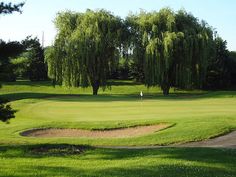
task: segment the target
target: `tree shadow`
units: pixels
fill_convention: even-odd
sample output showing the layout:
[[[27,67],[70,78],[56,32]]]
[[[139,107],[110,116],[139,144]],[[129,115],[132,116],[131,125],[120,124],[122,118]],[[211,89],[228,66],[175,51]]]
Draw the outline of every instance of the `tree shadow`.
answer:
[[[190,101],[208,98],[232,98],[236,97],[236,92],[208,93],[182,93],[178,92],[180,93],[171,93],[167,96],[162,95],[161,93],[151,94],[147,94],[141,99],[139,95],[140,94],[102,94],[94,96],[89,94],[75,94],[65,95],[67,94],[56,95],[48,97],[49,100],[61,101],[66,102],[107,102],[112,101],[110,102],[117,101],[139,101],[141,102],[147,100],[158,100],[179,101]]]
[[[48,86],[52,86],[52,82],[50,81],[38,81],[22,80],[16,80],[18,81],[10,82],[2,82],[2,85],[17,86],[28,86],[33,87]]]
[[[19,167],[12,176],[22,176],[27,177],[40,176],[38,172],[39,172],[45,176],[109,176],[107,177],[120,176],[128,177],[132,176],[136,177],[143,176],[158,176],[173,177],[171,176],[180,177],[220,177],[224,176],[231,177],[235,177],[236,171],[236,150],[234,149],[195,148],[169,148],[128,150],[122,149],[90,149],[83,154],[77,154],[65,156],[54,156],[47,165],[47,160],[52,157],[44,154],[37,156],[33,155],[28,149],[34,147],[39,147],[42,145],[26,145],[20,146],[21,145],[12,147],[10,146],[0,147],[1,157],[5,159],[12,158],[12,159],[17,158],[28,159],[19,163],[13,165]],[[12,149],[20,149],[25,152],[22,155],[16,153],[12,156],[3,150]],[[40,164],[35,163],[35,159],[40,158]],[[45,157],[45,165],[41,164]],[[0,176],[6,176],[3,172]],[[66,145],[56,145],[57,147]],[[49,146],[56,146],[54,145],[46,145]],[[65,161],[61,158],[66,158]],[[32,165],[30,161],[34,162]]]
[[[66,94],[61,94],[49,93],[45,93],[29,92],[20,92],[18,93],[13,93],[1,94],[0,97],[4,99],[6,99],[10,101],[20,100],[23,99],[27,99],[42,98],[47,98],[61,96],[65,95]]]
[[[58,101],[62,101],[75,102],[81,101],[92,102],[122,101],[137,101],[154,100],[171,100],[175,101],[190,100],[188,101],[207,98],[232,98],[236,97],[236,91],[227,91],[205,92],[195,92],[191,93],[183,91],[178,91],[176,92],[170,93],[169,95],[165,96],[161,93],[146,93],[142,99],[142,100],[141,99],[139,93],[119,94],[113,94],[101,93],[98,95],[85,94],[81,93],[82,94],[73,93],[67,94],[69,93],[56,93],[34,92],[26,92],[8,93],[4,93],[0,95],[0,97],[6,99],[10,101],[25,99],[43,98],[46,99]]]
[[[42,158],[46,156],[47,157],[69,157],[73,155],[80,155],[84,153],[85,151],[94,149],[93,147],[85,145],[62,144],[61,144],[36,144],[32,145],[26,145],[6,146],[0,146],[0,157],[13,158],[11,159],[20,158]]]
[[[131,86],[138,85],[142,85],[142,83],[131,81],[133,80],[112,80],[108,81],[108,84],[112,86]]]
[[[144,161],[143,165],[133,166],[129,167],[123,165],[123,168],[114,167],[110,167],[96,168],[96,166],[89,168],[83,168],[79,166],[69,167],[65,167],[65,165],[58,166],[48,165],[34,165],[32,168],[32,165],[20,165],[20,171],[13,173],[17,173],[14,175],[9,175],[12,177],[35,177],[39,176],[50,177],[54,176],[61,177],[69,176],[74,177],[132,177],[191,177],[221,177],[225,176],[230,177],[235,177],[235,172],[229,171],[223,168],[201,166],[187,165],[176,164],[170,165],[146,165]],[[3,173],[2,177],[7,177]],[[100,166],[99,164],[96,165]]]
[[[150,148],[149,150],[148,148],[142,149],[107,149],[101,152],[101,157],[104,159],[117,159],[122,160],[133,158],[141,156],[149,156],[164,157],[170,159],[175,159],[192,161],[210,163],[208,162],[215,163],[228,163],[232,165],[233,161],[235,165],[236,163],[236,158],[234,158],[232,162],[228,160],[232,157],[236,157],[236,149],[218,148],[211,148],[203,147],[199,148],[193,147],[159,147],[161,148],[154,149]],[[122,153],[122,151],[124,152],[126,153]]]

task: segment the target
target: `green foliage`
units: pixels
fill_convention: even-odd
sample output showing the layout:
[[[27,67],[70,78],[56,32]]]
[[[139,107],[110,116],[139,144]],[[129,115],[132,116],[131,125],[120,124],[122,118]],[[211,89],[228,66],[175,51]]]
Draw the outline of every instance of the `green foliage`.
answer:
[[[11,60],[11,62],[14,66],[14,74],[19,78],[28,78],[28,74],[29,62],[29,58],[27,57],[27,53],[24,53],[22,54],[18,57]]]
[[[14,66],[11,62],[11,58],[16,57],[22,52],[23,52],[23,45],[18,42],[9,42],[7,43],[1,40],[0,41],[0,81],[15,81],[16,77],[14,74]]]
[[[6,104],[6,101],[0,100],[0,120],[4,122],[8,122],[10,120],[8,119],[15,118],[14,112],[15,113],[16,111],[11,108],[9,104]]]
[[[28,37],[22,42],[24,46],[26,51],[25,54],[25,58],[26,56],[28,63],[26,74],[27,72],[27,77],[32,81],[36,81],[47,80],[47,68],[46,64],[44,60],[44,50],[41,45],[38,38],[34,38]],[[25,65],[22,66],[24,67]],[[21,69],[20,67],[19,69]],[[25,68],[21,68],[23,69]]]
[[[114,65],[114,69],[111,73],[109,78],[111,79],[115,79],[126,80],[130,79],[132,70],[131,68],[132,64],[132,60],[121,57],[118,62]]]
[[[107,75],[111,70],[112,66],[117,59],[115,54],[118,46],[120,45],[122,25],[121,19],[104,10],[94,11],[88,10],[84,13],[75,13],[69,12],[59,13],[55,21],[55,24],[59,32],[56,39],[53,49],[50,50],[46,56],[49,69],[49,76],[58,83],[69,87],[74,86],[88,87],[90,84],[93,88],[93,94],[96,95],[100,85],[104,88],[107,86]]]
[[[55,21],[58,32],[53,48],[50,49],[46,55],[49,69],[48,73],[53,82],[70,87],[88,87],[90,84],[93,88],[93,94],[97,94],[97,90],[101,86],[104,90],[107,85],[107,78],[133,78],[140,82],[144,82],[147,87],[160,86],[165,95],[169,94],[169,88],[174,87],[184,89],[200,89],[205,88],[209,79],[209,70],[212,66],[212,61],[217,60],[219,53],[214,35],[215,31],[204,21],[199,21],[197,18],[183,10],[175,12],[169,8],[165,8],[158,11],[149,12],[141,11],[138,15],[130,14],[124,21],[108,12],[103,10],[97,11],[88,10],[84,13],[75,13],[69,12],[59,13]],[[122,58],[126,60],[125,65],[121,65],[118,60]],[[222,78],[228,79],[225,74]],[[114,77],[116,74],[121,76]],[[225,69],[221,66],[221,70]]]
[[[24,5],[24,3],[20,3],[16,4],[8,3],[0,2],[0,14],[10,14],[14,12],[14,11],[22,13],[20,12],[22,12],[21,9]]]
[[[10,63],[10,57],[14,57],[18,55],[22,52],[23,48],[23,46],[17,42],[10,42],[6,43],[0,39],[0,81],[4,80],[5,81],[13,81],[15,80],[15,76],[13,73],[13,68],[11,64]],[[10,119],[15,117],[14,116],[15,110],[14,110],[1,99],[0,100],[0,120],[4,122],[6,122]],[[23,7],[24,3],[15,4],[9,3],[7,4],[3,2],[0,2],[0,15],[3,14],[10,14],[15,11],[20,12],[21,12],[21,8]],[[0,82],[0,86],[1,88],[1,84]]]
[[[168,94],[171,86],[182,88],[202,88],[205,81],[207,67],[213,41],[213,30],[204,22],[199,22],[196,18],[182,10],[176,13],[167,8],[161,10],[158,12],[150,12],[152,13],[141,12],[137,15],[131,15],[126,19],[131,29],[135,29],[131,32],[132,38],[134,55],[138,58],[138,62],[141,62],[144,67],[145,82],[148,87],[153,86],[160,86],[162,89],[164,94]]]
[[[236,51],[231,51],[229,54],[232,59],[232,60],[236,61]]]
[[[230,74],[231,86],[235,87],[236,85],[236,53],[235,51],[231,51],[230,53],[229,51],[229,57],[227,61],[227,67],[229,71]]]
[[[216,37],[214,41],[215,49],[214,53],[215,55],[209,63],[207,77],[207,79],[205,87],[208,89],[213,89],[211,90],[217,89],[221,89],[228,88],[231,84],[230,72],[229,67],[229,52],[227,49],[227,42],[222,39],[223,38],[217,37]]]

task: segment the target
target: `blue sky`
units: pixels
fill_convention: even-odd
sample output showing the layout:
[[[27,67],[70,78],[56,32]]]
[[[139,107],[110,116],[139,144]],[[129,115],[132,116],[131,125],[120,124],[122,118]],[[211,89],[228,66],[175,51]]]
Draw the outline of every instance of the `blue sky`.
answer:
[[[236,51],[236,0],[164,0],[25,0],[25,5],[22,14],[15,13],[11,15],[0,15],[0,39],[9,40],[23,40],[27,35],[38,36],[41,40],[42,32],[44,30],[45,40],[45,44],[48,45],[52,44],[56,31],[54,27],[53,21],[58,11],[69,10],[84,12],[87,8],[92,9],[96,9],[103,8],[113,12],[116,15],[124,17],[130,12],[139,12],[140,8],[147,11],[158,10],[164,7],[169,7],[174,10],[178,10],[182,8],[191,13],[195,16],[206,21],[217,30],[219,35],[228,42],[228,49]],[[24,0],[13,0],[10,2],[16,3]],[[9,2],[8,0],[3,2]]]

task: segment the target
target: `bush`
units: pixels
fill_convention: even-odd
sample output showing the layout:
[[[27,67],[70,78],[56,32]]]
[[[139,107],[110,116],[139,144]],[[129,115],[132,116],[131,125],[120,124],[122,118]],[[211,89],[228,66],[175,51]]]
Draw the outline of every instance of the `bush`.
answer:
[[[0,99],[0,120],[4,122],[8,122],[10,120],[8,119],[15,118],[14,114],[16,111],[12,109],[10,105],[6,103],[8,101],[6,100]]]

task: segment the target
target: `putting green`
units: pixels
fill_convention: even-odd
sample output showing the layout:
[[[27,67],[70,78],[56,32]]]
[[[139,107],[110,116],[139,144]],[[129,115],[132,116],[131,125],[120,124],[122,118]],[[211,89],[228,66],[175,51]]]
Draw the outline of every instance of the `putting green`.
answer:
[[[78,144],[101,145],[160,145],[200,140],[205,139],[224,133],[228,132],[236,128],[236,101],[235,97],[229,97],[217,98],[204,96],[192,97],[194,96],[186,97],[181,96],[172,98],[153,97],[145,98],[141,101],[138,97],[132,96],[99,96],[95,97],[91,96],[62,96],[56,97],[37,99],[27,99],[12,102],[12,106],[19,110],[16,114],[16,119],[12,120],[11,124],[2,125],[0,133],[2,135],[0,139],[3,144],[8,143],[69,143]],[[169,123],[173,127],[158,132],[138,137],[131,137],[119,139],[113,138],[91,138],[79,137],[67,138],[63,137],[43,138],[23,137],[19,135],[20,132],[34,128],[68,128],[93,129],[108,129],[121,128],[142,125],[158,124],[159,123]]]

